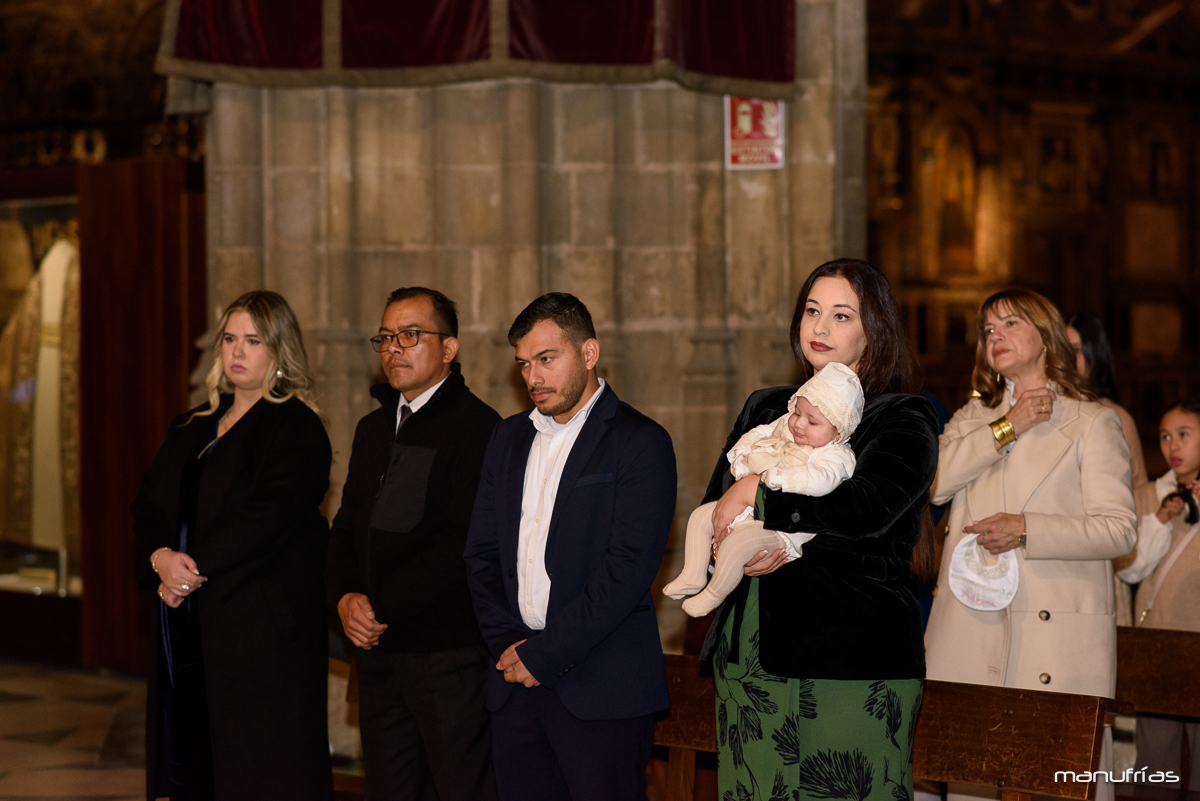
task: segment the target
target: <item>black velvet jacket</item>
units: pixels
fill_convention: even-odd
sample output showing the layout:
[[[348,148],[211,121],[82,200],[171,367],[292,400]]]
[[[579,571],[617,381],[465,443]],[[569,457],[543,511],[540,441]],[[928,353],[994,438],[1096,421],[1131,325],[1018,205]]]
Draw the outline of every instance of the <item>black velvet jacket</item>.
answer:
[[[930,403],[918,395],[886,394],[867,401],[861,423],[849,441],[857,460],[854,474],[826,496],[814,497],[763,488],[765,528],[788,532],[815,532],[818,536],[804,545],[803,556],[760,579],[760,659],[765,670],[782,677],[862,680],[924,678],[925,672],[923,637],[916,584],[908,569],[938,462],[937,418]],[[787,402],[797,387],[778,387],[755,391],[746,402],[710,480],[704,501],[716,500],[733,484],[726,453],[747,430],[786,414]],[[739,622],[749,582],[746,578],[723,605],[704,645],[707,654],[730,613]]]

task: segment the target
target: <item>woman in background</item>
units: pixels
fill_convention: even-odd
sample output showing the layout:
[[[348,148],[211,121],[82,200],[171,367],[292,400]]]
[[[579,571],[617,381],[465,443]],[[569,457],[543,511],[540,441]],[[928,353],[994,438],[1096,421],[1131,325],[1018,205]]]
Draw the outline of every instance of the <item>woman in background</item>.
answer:
[[[1138,430],[1132,415],[1117,403],[1117,390],[1114,359],[1102,322],[1094,314],[1085,311],[1076,314],[1068,320],[1067,334],[1075,353],[1077,371],[1086,379],[1101,404],[1116,412],[1120,420],[1123,435],[1129,448],[1133,488],[1136,496],[1138,489],[1148,481],[1143,451]],[[1119,570],[1129,567],[1132,554],[1113,560],[1114,571],[1118,572],[1114,582],[1117,625],[1133,625],[1133,600],[1130,585],[1119,577]],[[1122,717],[1120,728],[1131,719]]]
[[[311,395],[312,381],[296,318],[285,300],[275,292],[255,291],[238,298],[223,314],[213,348],[213,364],[207,379],[209,402],[174,420],[132,506],[142,564],[141,587],[161,597],[152,624],[152,654],[147,713],[147,797],[191,801],[268,798],[322,801],[333,798],[327,731],[327,641],[323,578],[328,526],[319,509],[328,485],[332,449]]]
[[[1097,395],[1100,403],[1116,412],[1120,420],[1123,434],[1129,447],[1132,472],[1132,485],[1135,490],[1148,481],[1142,445],[1135,421],[1130,413],[1117,403],[1118,397],[1113,354],[1102,323],[1096,315],[1085,311],[1070,317],[1067,324],[1067,335],[1075,353],[1076,369],[1088,382],[1092,391]]]

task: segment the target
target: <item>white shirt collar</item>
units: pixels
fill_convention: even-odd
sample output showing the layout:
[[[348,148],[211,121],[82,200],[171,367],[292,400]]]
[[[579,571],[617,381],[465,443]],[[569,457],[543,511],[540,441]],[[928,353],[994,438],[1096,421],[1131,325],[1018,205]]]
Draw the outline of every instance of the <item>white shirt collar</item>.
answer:
[[[419,395],[411,401],[406,400],[402,393],[397,409],[397,426],[399,423],[401,411],[406,404],[414,414],[427,403],[449,376],[449,373],[446,377]]]
[[[551,436],[569,426],[582,426],[586,420],[592,408],[605,390],[606,384],[604,378],[599,378],[599,387],[580,411],[575,414],[569,422],[561,424],[556,422],[553,417],[542,414],[536,407],[532,409],[529,416],[536,430],[544,434]]]

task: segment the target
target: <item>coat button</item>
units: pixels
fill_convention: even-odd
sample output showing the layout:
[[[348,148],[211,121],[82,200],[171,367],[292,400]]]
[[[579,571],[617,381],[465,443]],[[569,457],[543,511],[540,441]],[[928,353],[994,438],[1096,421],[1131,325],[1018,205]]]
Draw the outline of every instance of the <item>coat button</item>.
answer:
[[[1046,610],[1041,610],[1038,614],[1039,618],[1043,621],[1048,621],[1051,617],[1050,613]]]
[[[1046,673],[1041,673],[1039,677],[1039,681],[1044,684],[1049,684],[1051,680],[1050,674]]]
[[[509,568],[508,572],[508,576],[510,579],[515,577],[515,569],[513,568]]]
[[[800,514],[797,512],[793,512],[791,515],[791,521],[797,524],[800,520]]]

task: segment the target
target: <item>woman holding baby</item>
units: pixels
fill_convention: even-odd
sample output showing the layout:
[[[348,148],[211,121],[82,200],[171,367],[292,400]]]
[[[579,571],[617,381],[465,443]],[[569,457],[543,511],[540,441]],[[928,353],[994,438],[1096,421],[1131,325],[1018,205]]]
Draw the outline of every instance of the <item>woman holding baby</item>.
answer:
[[[743,565],[744,576],[721,606],[704,651],[713,655],[716,682],[720,794],[759,799],[800,796],[887,799],[912,796],[911,743],[926,670],[914,571],[932,570],[932,537],[927,521],[928,491],[937,466],[937,420],[929,402],[911,393],[913,360],[892,290],[884,276],[864,261],[844,259],[818,266],[801,288],[791,327],[791,344],[807,389],[792,386],[757,390],[746,402],[714,471],[705,500],[717,501],[710,519],[719,564],[723,539],[746,527],[749,506],[760,530],[776,536]],[[824,418],[837,432],[814,440],[805,453],[810,474],[822,448],[842,467],[836,481],[825,481],[825,494],[811,492],[768,470],[733,474],[739,442],[757,427],[775,437],[769,445],[782,453],[800,445],[799,420],[787,424],[799,406],[811,424]],[[851,369],[861,390],[861,417],[840,407],[837,398],[852,400],[858,390],[826,367],[835,363]],[[835,446],[847,447],[853,458],[835,457]]]
[[[1011,288],[993,295],[983,303],[977,318],[978,345],[972,383],[976,396],[954,415],[940,439],[940,461],[932,501],[952,504],[938,585],[926,636],[929,679],[1111,697],[1115,689],[1116,647],[1112,559],[1128,553],[1135,545],[1136,527],[1129,452],[1117,413],[1099,403],[1076,368],[1075,356],[1059,311],[1040,294]],[[996,797],[995,787],[949,786],[950,797]],[[1105,734],[1099,770],[1111,770],[1111,735]],[[1112,799],[1112,786],[1099,782],[1097,800]]]

